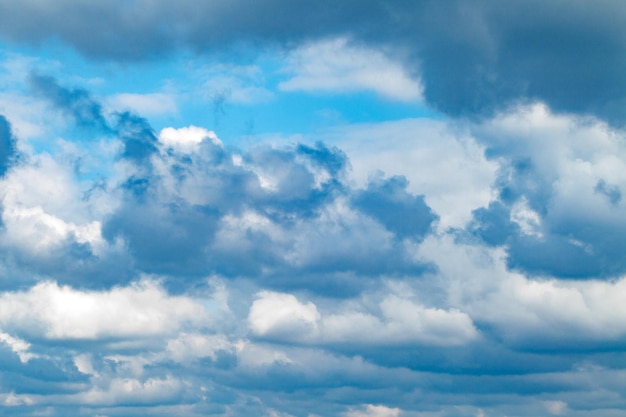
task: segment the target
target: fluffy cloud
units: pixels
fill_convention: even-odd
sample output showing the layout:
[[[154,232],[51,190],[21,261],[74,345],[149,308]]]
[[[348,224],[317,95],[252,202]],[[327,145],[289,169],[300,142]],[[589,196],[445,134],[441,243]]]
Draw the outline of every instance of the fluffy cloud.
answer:
[[[471,220],[472,210],[489,204],[492,198],[491,187],[495,179],[498,166],[497,161],[489,160],[485,157],[485,145],[463,129],[452,128],[444,122],[427,119],[408,119],[397,121],[372,124],[353,125],[333,128],[323,136],[325,140],[338,146],[350,157],[351,175],[360,187],[366,188],[371,180],[376,181],[382,170],[388,177],[401,176],[407,179],[406,190],[414,194],[423,194],[426,202],[439,217],[438,227],[443,230],[453,227],[465,227],[466,223]]]
[[[623,132],[601,121],[558,112],[596,113],[609,120],[617,113],[595,107],[593,88],[580,94],[590,101],[573,108],[569,91],[538,86],[531,60],[517,72],[508,70],[515,57],[501,55],[500,47],[530,33],[522,17],[515,31],[510,10],[487,2],[441,6],[434,3],[346,2],[334,13],[314,13],[330,6],[304,2],[281,9],[263,7],[283,3],[262,1],[248,6],[249,13],[220,33],[203,17],[208,9],[214,19],[240,11],[237,1],[226,6],[163,2],[148,10],[149,2],[130,3],[126,9],[111,12],[110,5],[84,3],[83,10],[99,11],[92,38],[75,47],[98,56],[150,53],[153,39],[139,29],[161,27],[163,52],[176,41],[204,51],[231,37],[233,27],[290,44],[286,64],[298,72],[291,81],[301,93],[340,74],[349,89],[367,89],[400,98],[398,84],[410,95],[421,78],[426,100],[451,115],[496,116],[478,121],[416,119],[333,128],[301,143],[257,143],[235,148],[233,138],[186,122],[174,127],[169,119],[154,123],[134,113],[104,106],[91,91],[65,86],[66,80],[30,73],[28,83],[43,119],[14,117],[29,100],[22,98],[8,120],[41,120],[46,141],[24,140],[19,129],[0,129],[6,152],[0,184],[0,337],[3,415],[64,415],[74,411],[97,415],[203,415],[446,416],[570,414],[604,416],[619,414],[626,406],[623,352],[626,330],[623,248],[625,178]],[[258,67],[223,66],[236,71],[231,87],[267,86]],[[26,1],[34,21],[49,20],[73,2],[63,0],[43,17],[40,3]],[[74,31],[90,19],[66,20],[59,29],[70,42]],[[305,7],[310,14],[285,29],[283,18]],[[170,6],[171,25],[144,25]],[[396,21],[397,38],[370,22]],[[100,49],[125,31],[139,35],[123,43]],[[20,6],[0,2],[0,22]],[[576,2],[562,17],[567,28],[582,3]],[[1,25],[0,33],[21,37],[21,26]],[[394,82],[370,78],[371,70],[394,77]],[[214,75],[210,70],[198,88],[219,88],[206,80]],[[98,25],[108,21],[107,37],[98,38]],[[4,106],[19,88],[0,98]],[[534,52],[547,55],[550,41]],[[620,94],[618,89],[605,96],[608,103]],[[545,104],[522,105],[539,96]],[[184,15],[190,19],[181,27],[174,23]],[[159,281],[138,278],[159,273]],[[603,14],[610,2],[596,6]],[[375,43],[367,31],[378,30]],[[540,19],[535,28],[550,26]]]
[[[127,379],[114,379],[109,382],[108,386],[102,387],[96,387],[86,392],[67,398],[73,403],[77,403],[85,405],[108,406],[114,405],[119,406],[135,406],[144,404],[159,405],[178,402],[184,385],[184,382],[171,378],[165,378],[163,379],[151,378],[144,381],[129,378]]]
[[[201,303],[190,298],[179,296],[170,296],[154,282],[144,281],[126,288],[115,288],[105,292],[82,291],[50,282],[41,282],[27,291],[3,293],[0,297],[0,322],[4,328],[11,329],[23,334],[31,334],[40,332],[48,339],[86,339],[147,337],[167,334],[179,330],[187,323],[201,324],[209,319]]]
[[[203,140],[208,139],[217,145],[221,145],[221,141],[217,137],[214,132],[195,126],[186,127],[177,129],[170,127],[162,129],[158,137],[159,140],[163,145],[186,151],[195,150],[197,147]]]
[[[626,212],[619,196],[626,187],[625,167],[626,149],[622,141],[623,134],[596,120],[581,121],[573,117],[554,115],[542,103],[527,107],[523,107],[475,127],[475,133],[487,146],[487,155],[500,162],[500,172],[494,186],[498,198],[487,207],[478,209],[474,213],[473,233],[490,245],[507,245],[509,266],[534,274],[545,274],[572,278],[618,276],[626,270],[622,255],[624,248],[621,237],[626,230]]]
[[[397,345],[409,344],[458,345],[468,343],[477,337],[477,331],[468,315],[459,311],[428,308],[394,295],[387,296],[379,303],[380,317],[366,311],[350,310],[337,313],[321,314],[314,303],[302,303],[291,294],[260,292],[250,309],[248,320],[253,332],[260,336],[272,339],[281,339],[307,343],[336,344]]]
[[[249,320],[252,330],[256,333],[262,336],[281,336],[282,333],[292,337],[300,334],[306,338],[310,334],[314,333],[317,329],[317,325],[320,315],[315,305],[310,302],[303,304],[298,301],[294,295],[271,292],[261,292],[250,308]]]
[[[623,324],[625,311],[620,300],[624,295],[626,281],[622,278],[613,282],[596,280],[580,281],[561,281],[546,277],[534,279],[507,270],[502,251],[452,243],[451,238],[437,239],[428,239],[420,249],[421,254],[435,262],[440,276],[447,287],[448,301],[451,305],[461,308],[480,325],[485,324],[501,338],[514,346],[532,349],[551,349],[574,345],[583,350],[592,350],[604,345],[622,345],[626,334],[626,328]]]

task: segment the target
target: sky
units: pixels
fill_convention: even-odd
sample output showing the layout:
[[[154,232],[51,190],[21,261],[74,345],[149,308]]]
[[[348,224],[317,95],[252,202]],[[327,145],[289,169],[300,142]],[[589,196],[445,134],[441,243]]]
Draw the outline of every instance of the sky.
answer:
[[[410,0],[258,0],[254,1],[128,0],[0,0],[0,415],[9,416],[442,417],[626,417],[626,135],[626,8],[621,0]]]

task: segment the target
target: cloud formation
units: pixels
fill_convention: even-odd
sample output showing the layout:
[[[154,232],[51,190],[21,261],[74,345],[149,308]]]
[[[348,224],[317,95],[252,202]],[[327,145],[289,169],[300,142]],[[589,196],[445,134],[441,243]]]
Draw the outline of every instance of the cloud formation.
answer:
[[[252,5],[239,1],[224,4],[164,1],[145,6],[141,1],[88,4],[74,0],[58,1],[53,9],[33,0],[17,3],[7,0],[0,3],[2,35],[5,39],[36,45],[49,38],[58,38],[90,57],[127,61],[153,59],[183,48],[202,53],[217,51],[225,46],[244,45],[258,40],[270,45],[291,46],[305,40],[335,38],[352,39],[358,44],[386,48],[391,56],[400,58],[414,79],[423,81],[425,101],[444,112],[456,116],[483,117],[518,104],[541,100],[558,112],[595,115],[617,125],[622,125],[625,92],[623,51],[626,46],[621,31],[626,17],[619,1],[605,0],[591,5],[585,1],[559,1],[548,3],[532,0],[508,2],[506,6],[491,0],[454,1],[440,4],[430,1],[405,2],[393,1],[344,2],[339,6],[307,1],[296,4],[281,0],[263,0]],[[296,79],[301,89],[305,79]]]
[[[62,0],[51,6],[38,1],[0,2],[0,78],[0,217],[0,414],[9,416],[132,415],[314,417],[520,416],[559,415],[614,417],[625,410],[626,284],[624,254],[626,175],[622,99],[623,8],[616,1],[582,2],[489,1],[348,1],[338,4],[273,0],[198,3],[186,1],[85,2]],[[228,118],[240,133],[220,128]]]

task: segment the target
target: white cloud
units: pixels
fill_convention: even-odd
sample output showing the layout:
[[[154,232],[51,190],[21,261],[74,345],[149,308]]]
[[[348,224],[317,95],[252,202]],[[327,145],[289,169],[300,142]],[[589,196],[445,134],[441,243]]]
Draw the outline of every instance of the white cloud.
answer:
[[[398,296],[392,295],[386,297],[379,303],[380,317],[365,311],[354,310],[354,306],[338,313],[321,314],[312,302],[302,303],[292,294],[261,292],[251,308],[248,319],[252,329],[257,335],[305,343],[321,344],[348,343],[356,344],[389,345],[412,343],[419,343],[431,345],[462,345],[476,338],[478,333],[470,317],[466,314],[457,310],[447,310],[435,308],[428,308]]]
[[[465,311],[476,321],[490,323],[506,340],[515,344],[530,344],[579,341],[596,342],[619,340],[626,336],[626,305],[622,302],[626,297],[626,276],[614,281],[591,280],[579,281],[565,281],[546,277],[530,278],[507,269],[503,250],[459,244],[448,236],[427,238],[419,249],[422,259],[434,262],[437,266],[437,276],[429,278],[438,280],[448,295],[448,303]]]
[[[250,342],[246,340],[241,340],[235,343],[238,367],[248,369],[256,369],[270,366],[276,364],[290,364],[294,361],[282,350],[271,346],[256,344]]]
[[[400,64],[392,60],[380,51],[352,44],[345,38],[338,38],[307,44],[298,48],[288,57],[285,72],[293,74],[292,78],[279,84],[279,89],[283,91],[298,91],[338,93],[360,91],[372,91],[380,95],[391,99],[403,101],[413,101],[421,99],[422,88],[420,84],[411,78]]]
[[[293,415],[286,413],[280,412],[276,410],[272,409],[269,409],[267,415],[267,417],[294,417]]]
[[[223,64],[219,65],[214,65],[201,69],[197,75],[199,82],[202,86],[201,93],[204,97],[213,101],[215,105],[222,105],[218,102],[221,100],[238,104],[248,105],[266,102],[272,99],[274,94],[265,87],[265,81],[262,69],[253,65],[242,66],[231,64]],[[220,111],[217,107],[215,110]]]
[[[383,405],[376,405],[368,404],[363,406],[362,410],[352,409],[342,414],[345,417],[398,417],[402,411],[398,408],[393,408],[387,407]]]
[[[61,165],[61,161],[55,161],[50,155],[42,154],[33,157],[29,164],[21,165],[10,171],[8,175],[0,181],[0,198],[3,205],[2,220],[5,225],[0,241],[3,245],[17,247],[32,254],[44,254],[71,238],[77,242],[91,245],[93,251],[97,253],[104,248],[106,244],[101,235],[101,222],[95,218],[94,214],[103,214],[108,211],[107,203],[94,209],[90,202],[82,200],[78,182],[73,177],[70,167]]]
[[[12,407],[25,406],[30,406],[36,403],[36,402],[32,395],[20,394],[16,394],[13,392],[5,394],[0,394],[0,400],[4,406]]]
[[[81,225],[65,222],[57,217],[44,212],[41,207],[26,208],[22,207],[8,207],[2,214],[3,221],[6,226],[7,234],[5,242],[35,253],[48,251],[51,247],[62,243],[72,235],[78,243],[90,243],[95,250],[105,244],[101,235],[101,223],[96,221]]]
[[[216,360],[218,352],[235,353],[235,346],[224,335],[220,335],[195,333],[181,333],[177,338],[168,341],[166,349],[169,356],[175,361],[181,363],[189,363],[198,358],[209,358]]]
[[[208,130],[204,128],[191,125],[191,126],[180,128],[169,127],[162,129],[158,136],[159,141],[164,145],[169,147],[188,152],[196,150],[198,145],[204,140],[208,140],[217,145],[222,146],[222,142],[218,138],[215,132]]]
[[[92,375],[96,376],[98,375],[93,366],[92,359],[90,354],[84,353],[86,354],[81,354],[74,356],[74,364],[78,370],[80,372],[87,375]]]
[[[165,378],[150,378],[143,381],[138,379],[130,378],[115,378],[109,381],[108,385],[103,387],[96,386],[85,392],[66,397],[70,403],[74,403],[101,406],[150,404],[151,405],[168,403],[177,400],[180,396],[185,387],[184,382],[169,376]]]
[[[562,401],[544,401],[544,405],[549,413],[553,415],[560,415],[564,413],[567,409],[567,403],[566,403]]]
[[[117,110],[129,110],[143,116],[155,116],[175,114],[178,110],[176,101],[173,95],[165,93],[153,93],[143,94],[121,93],[108,97],[105,101],[110,108]]]
[[[33,358],[38,357],[38,355],[29,352],[30,344],[22,339],[14,337],[4,332],[0,332],[0,342],[4,343],[10,347],[13,352],[17,354],[19,358],[22,363],[26,363]]]
[[[359,313],[348,313],[326,316],[323,323],[326,341],[345,343],[352,342],[356,343],[387,344],[421,343],[432,345],[462,345],[478,337],[478,332],[474,326],[471,318],[465,313],[454,309],[448,310],[425,307],[406,299],[394,295],[386,297],[380,304],[381,318],[369,314]]]
[[[257,296],[250,309],[248,320],[254,333],[263,336],[282,336],[295,337],[302,336],[306,337],[317,331],[317,323],[320,317],[316,307],[313,303],[309,302],[305,304],[299,302],[294,295],[267,291],[261,291]]]
[[[6,328],[19,329],[20,332],[34,334],[41,332],[44,337],[51,339],[95,339],[111,337],[137,338],[167,334],[180,330],[187,322],[202,325],[208,318],[205,310],[200,302],[183,296],[170,296],[154,282],[143,281],[127,287],[114,288],[108,291],[87,291],[77,290],[51,282],[42,282],[25,292],[6,292],[0,295],[0,322]]]
[[[554,114],[543,104],[537,103],[532,105],[518,108],[499,116],[488,122],[472,127],[475,136],[501,158],[515,160],[529,160],[532,170],[527,181],[534,181],[533,186],[540,187],[536,182],[541,181],[550,187],[550,202],[544,221],[557,224],[570,221],[600,225],[613,224],[626,229],[626,205],[611,201],[596,188],[600,181],[610,185],[617,193],[626,194],[626,149],[623,138],[623,132],[609,128],[606,124],[596,120],[582,120],[571,116]]]
[[[463,227],[471,218],[472,210],[487,205],[493,197],[491,188],[496,176],[498,164],[492,161],[487,161],[484,155],[484,147],[468,134],[453,130],[443,122],[425,119],[408,119],[391,122],[347,126],[328,130],[323,139],[338,146],[348,155],[352,169],[351,176],[359,187],[365,187],[369,177],[379,171],[383,171],[387,176],[402,175],[409,179],[408,191],[417,194],[424,194],[426,202],[440,216],[439,229],[444,230],[450,227]]]

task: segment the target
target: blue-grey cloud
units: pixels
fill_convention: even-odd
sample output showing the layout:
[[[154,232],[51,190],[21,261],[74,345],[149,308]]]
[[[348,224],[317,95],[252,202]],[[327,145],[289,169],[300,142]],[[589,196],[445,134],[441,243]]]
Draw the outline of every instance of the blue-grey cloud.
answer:
[[[29,82],[34,93],[46,99],[53,105],[74,119],[74,121],[78,126],[85,127],[93,127],[105,131],[110,130],[104,116],[102,107],[100,103],[94,99],[88,91],[80,88],[68,89],[61,86],[55,78],[51,76],[37,74],[33,72],[29,76]]]
[[[381,179],[376,179],[370,183],[365,191],[358,193],[355,199],[356,206],[385,225],[387,229],[393,231],[399,238],[410,237],[419,239],[428,233],[437,217],[425,202],[423,196],[414,196],[406,191],[408,183],[405,177],[393,177],[387,180]]]
[[[272,285],[295,287],[308,284],[310,274],[326,275],[317,287],[354,285],[359,276],[412,273],[421,274],[426,266],[412,260],[399,239],[407,237],[419,242],[428,232],[435,216],[421,198],[405,192],[406,181],[399,177],[377,184],[362,192],[351,190],[343,180],[346,157],[340,151],[321,144],[279,148],[260,147],[241,154],[205,140],[194,154],[180,154],[173,150],[155,153],[149,178],[130,177],[123,184],[123,205],[103,223],[103,235],[110,242],[123,238],[139,269],[149,272],[201,277],[212,272],[227,276],[249,276]],[[389,194],[389,203],[372,208],[371,200],[376,193]],[[401,228],[397,216],[413,220],[409,229]],[[356,274],[354,279],[330,278],[336,274]],[[347,205],[348,213],[335,212],[337,205]],[[363,240],[372,233],[372,242]],[[357,203],[351,206],[353,194]],[[353,251],[356,244],[362,249]]]
[[[349,179],[349,156],[323,143],[239,148],[226,146],[211,132],[195,127],[203,136],[199,142],[190,141],[185,129],[170,129],[175,135],[167,140],[139,115],[125,113],[104,114],[98,100],[86,90],[64,87],[54,78],[36,76],[32,88],[83,128],[103,135],[120,152],[109,160],[112,172],[104,179],[83,178],[52,150],[14,161],[16,142],[6,121],[0,137],[9,148],[1,181],[4,226],[0,230],[0,405],[3,415],[164,415],[359,416],[376,417],[375,410],[409,416],[429,412],[447,416],[572,414],[601,416],[618,415],[626,406],[624,379],[625,309],[621,308],[624,291],[624,218],[621,137],[594,120],[583,126],[550,114],[539,120],[537,133],[527,126],[537,112],[525,111],[520,121],[511,116],[501,126],[473,125],[473,133],[488,147],[487,157],[500,166],[490,204],[476,209],[466,230],[437,230],[437,213],[427,204],[428,196],[412,193],[405,177],[379,175],[358,189]],[[477,107],[459,106],[479,115],[493,111],[484,96]],[[279,302],[258,313],[261,298]],[[102,10],[106,21],[106,4],[83,5]],[[97,144],[85,143],[85,148],[97,153]],[[339,13],[354,9],[346,2]],[[35,11],[40,3],[23,3]],[[128,48],[147,48],[129,41]]]
[[[4,116],[0,115],[0,178],[4,175],[14,161],[16,156],[16,146],[15,139],[12,133],[10,124]]]
[[[512,182],[505,182],[500,189],[500,200],[491,203],[488,207],[475,210],[470,230],[483,241],[490,245],[507,247],[509,266],[534,275],[546,274],[566,278],[612,277],[621,275],[626,270],[626,266],[622,254],[626,248],[621,237],[626,230],[626,224],[607,222],[599,218],[584,218],[578,217],[564,218],[553,216],[550,206],[554,191],[549,187],[542,191],[542,185],[532,180],[530,174],[515,175]],[[535,210],[543,224],[534,232],[523,231],[518,221],[513,220],[515,204],[526,198],[531,208]],[[606,199],[613,205],[619,203],[618,190],[607,196],[605,188],[596,186],[593,191]]]

